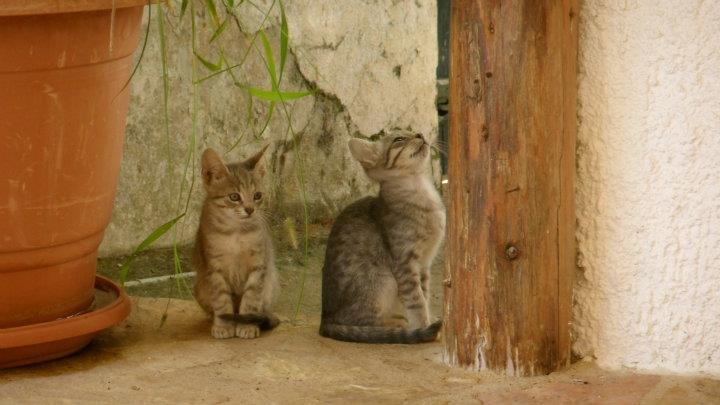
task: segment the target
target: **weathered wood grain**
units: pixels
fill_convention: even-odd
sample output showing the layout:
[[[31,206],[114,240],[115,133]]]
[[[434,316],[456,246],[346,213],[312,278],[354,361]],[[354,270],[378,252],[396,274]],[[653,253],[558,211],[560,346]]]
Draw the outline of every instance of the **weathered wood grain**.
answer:
[[[448,240],[446,255],[445,341],[447,361],[452,364],[502,371],[511,375],[535,375],[549,373],[568,364],[570,355],[570,315],[575,254],[573,189],[575,158],[576,108],[577,0],[502,1],[498,0],[452,0],[451,30]]]

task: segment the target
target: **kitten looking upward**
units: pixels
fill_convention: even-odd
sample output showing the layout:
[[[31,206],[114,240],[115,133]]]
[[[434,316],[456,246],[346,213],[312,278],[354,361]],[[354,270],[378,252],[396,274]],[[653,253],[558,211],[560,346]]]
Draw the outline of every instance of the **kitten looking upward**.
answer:
[[[322,279],[322,316],[320,335],[340,340],[373,343],[417,343],[435,340],[441,325],[440,321],[431,324],[428,304],[430,268],[444,236],[445,222],[445,208],[430,179],[429,170],[430,146],[421,134],[401,133],[373,142],[356,139],[349,140],[349,148],[353,157],[359,161],[369,177],[380,183],[379,196],[363,198],[346,207],[334,223],[328,241]]]
[[[202,178],[206,193],[197,234],[193,262],[197,274],[194,289],[194,296],[203,309],[213,317],[212,336],[216,338],[257,338],[261,329],[271,329],[279,322],[268,310],[279,287],[277,273],[275,268],[273,244],[262,212],[263,194],[261,190],[261,178],[264,172],[258,163],[267,146],[253,156],[242,162],[226,165],[212,148],[205,150],[202,156]]]

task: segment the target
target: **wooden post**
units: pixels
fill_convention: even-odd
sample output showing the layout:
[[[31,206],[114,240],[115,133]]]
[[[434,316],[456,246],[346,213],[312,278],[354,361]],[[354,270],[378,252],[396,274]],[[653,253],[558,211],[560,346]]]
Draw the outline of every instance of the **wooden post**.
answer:
[[[445,339],[445,358],[448,363],[522,376],[547,374],[568,364],[570,356],[570,323],[573,273],[575,265],[575,223],[573,187],[575,163],[576,109],[577,0],[453,0],[451,4],[449,184],[448,242],[446,250]]]

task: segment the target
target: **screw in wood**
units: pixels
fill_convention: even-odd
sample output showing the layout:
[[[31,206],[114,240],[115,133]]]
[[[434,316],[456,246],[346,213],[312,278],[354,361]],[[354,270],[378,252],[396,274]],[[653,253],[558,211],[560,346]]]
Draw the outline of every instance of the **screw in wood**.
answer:
[[[508,260],[513,260],[517,258],[519,254],[519,250],[514,246],[509,244],[508,246],[507,244],[505,251],[505,255]]]

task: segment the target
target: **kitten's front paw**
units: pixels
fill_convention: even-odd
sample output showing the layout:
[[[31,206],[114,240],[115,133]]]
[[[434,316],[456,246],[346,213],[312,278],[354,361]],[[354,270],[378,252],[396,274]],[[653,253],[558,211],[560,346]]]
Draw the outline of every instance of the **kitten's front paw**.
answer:
[[[214,324],[211,329],[211,333],[214,338],[219,339],[224,339],[231,338],[235,336],[235,326],[231,324]]]
[[[236,336],[243,339],[253,339],[259,337],[260,333],[260,329],[257,325],[241,324],[236,326],[235,333]]]

